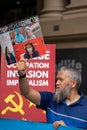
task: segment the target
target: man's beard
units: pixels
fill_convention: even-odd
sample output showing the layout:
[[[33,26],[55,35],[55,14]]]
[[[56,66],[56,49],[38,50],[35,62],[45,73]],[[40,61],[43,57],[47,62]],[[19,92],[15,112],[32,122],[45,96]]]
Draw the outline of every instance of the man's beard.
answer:
[[[53,100],[57,102],[58,103],[65,99],[66,98],[68,98],[70,96],[71,88],[72,87],[68,86],[62,90],[57,91],[59,90],[57,90],[54,95]]]

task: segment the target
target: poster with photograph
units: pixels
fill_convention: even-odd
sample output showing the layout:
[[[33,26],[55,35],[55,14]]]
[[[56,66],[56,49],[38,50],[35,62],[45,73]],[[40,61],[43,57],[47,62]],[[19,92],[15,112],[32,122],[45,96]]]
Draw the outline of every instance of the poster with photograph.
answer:
[[[28,60],[32,58],[34,58],[45,54],[46,53],[46,49],[43,36],[42,34],[41,27],[40,25],[38,16],[32,16],[32,17],[15,22],[0,28],[0,44],[6,60],[7,64],[8,65],[18,62],[21,57],[23,57]]]
[[[6,62],[4,55],[1,49],[1,61],[0,65],[1,67],[0,90],[0,118],[7,118],[25,120],[37,122],[46,122],[46,113],[44,110],[38,109],[34,103],[28,100],[22,95],[21,95],[19,87],[18,72],[17,65],[15,64],[7,65]],[[30,60],[30,62],[27,62],[27,69],[26,74],[28,82],[30,87],[38,91],[47,91],[54,92],[55,90],[55,63],[56,55],[55,57],[56,51],[56,45],[54,44],[49,44],[46,44],[46,54],[36,58]],[[14,129],[9,129],[12,130]]]

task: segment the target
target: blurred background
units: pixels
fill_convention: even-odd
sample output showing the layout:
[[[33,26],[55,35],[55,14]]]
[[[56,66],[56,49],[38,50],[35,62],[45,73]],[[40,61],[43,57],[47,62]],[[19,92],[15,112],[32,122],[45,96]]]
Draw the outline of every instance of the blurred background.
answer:
[[[0,3],[0,26],[4,26],[2,25],[8,24],[17,20],[19,20],[30,16],[38,14],[37,13],[37,0],[1,0]]]

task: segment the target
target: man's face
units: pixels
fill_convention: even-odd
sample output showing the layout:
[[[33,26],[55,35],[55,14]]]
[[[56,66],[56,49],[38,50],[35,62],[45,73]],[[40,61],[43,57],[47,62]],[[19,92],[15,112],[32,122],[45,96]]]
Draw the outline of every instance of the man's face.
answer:
[[[59,72],[58,72],[57,76],[56,87],[56,91],[54,96],[54,100],[56,100],[58,102],[62,101],[64,99],[69,97],[70,95],[71,90],[72,86],[72,81],[69,76],[68,73],[68,71],[61,71]]]
[[[71,86],[72,85],[72,81],[69,76],[69,72],[67,71],[61,71],[57,73],[57,77],[56,86],[56,91],[61,91],[67,87],[67,86]]]

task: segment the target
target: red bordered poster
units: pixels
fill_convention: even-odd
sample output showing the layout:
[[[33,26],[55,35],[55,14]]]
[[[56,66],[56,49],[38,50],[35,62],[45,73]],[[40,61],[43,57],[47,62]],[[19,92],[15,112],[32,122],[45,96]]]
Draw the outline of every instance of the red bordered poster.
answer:
[[[18,79],[16,63],[15,64],[7,65],[6,62],[3,52],[1,54],[1,75],[0,92],[0,118],[9,118],[25,120],[33,121],[46,122],[46,115],[45,111],[41,110],[36,108],[35,104],[34,104],[21,95],[19,88],[19,83]],[[46,54],[39,57],[33,58],[35,59],[30,59],[27,63],[27,78],[30,86],[35,89],[39,91],[47,91],[54,92],[55,88],[55,55],[56,45],[52,44],[46,44]]]

